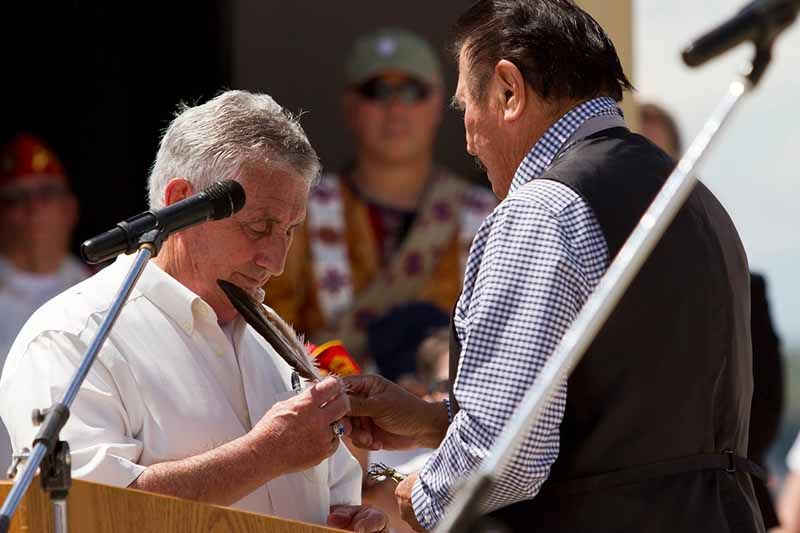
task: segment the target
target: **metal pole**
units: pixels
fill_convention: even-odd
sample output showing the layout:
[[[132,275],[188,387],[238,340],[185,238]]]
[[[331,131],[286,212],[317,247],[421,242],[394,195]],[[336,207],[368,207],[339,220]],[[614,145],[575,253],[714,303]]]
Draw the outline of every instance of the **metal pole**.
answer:
[[[68,533],[67,507],[67,503],[66,499],[51,499],[52,504],[54,523],[54,533]]]
[[[60,403],[69,408],[74,400],[98,353],[109,334],[132,290],[142,273],[148,261],[152,256],[155,249],[152,244],[144,244],[139,250],[136,257],[98,331],[82,360],[80,365],[74,373]],[[22,467],[22,471],[15,479],[11,491],[0,509],[0,533],[6,531],[10,524],[10,520],[31,483],[47,451],[47,444],[39,441]]]
[[[665,183],[604,275],[534,382],[502,433],[477,472],[468,479],[456,496],[436,530],[438,533],[467,531],[472,519],[479,514],[479,495],[504,472],[522,441],[539,419],[545,407],[552,397],[558,385],[564,381],[581,358],[668,227],[690,194],[697,180],[691,173],[706,154],[707,149],[740,100],[753,86],[747,78],[741,77],[732,82],[728,91]]]

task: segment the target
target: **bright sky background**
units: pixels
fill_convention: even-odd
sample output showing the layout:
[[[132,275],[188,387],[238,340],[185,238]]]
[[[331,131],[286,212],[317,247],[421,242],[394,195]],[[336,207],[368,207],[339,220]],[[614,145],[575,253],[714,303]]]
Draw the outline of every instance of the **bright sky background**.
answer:
[[[740,233],[749,257],[751,268],[766,274],[772,315],[786,348],[800,351],[800,143],[800,24],[799,20],[780,37],[774,50],[772,63],[756,91],[744,99],[699,170],[700,177],[728,209]],[[691,40],[733,14],[747,2],[740,0],[634,0],[634,83],[641,97],[666,106],[677,118],[686,146],[694,138],[736,74],[745,71],[752,53],[747,43],[696,70],[683,66],[679,51]]]

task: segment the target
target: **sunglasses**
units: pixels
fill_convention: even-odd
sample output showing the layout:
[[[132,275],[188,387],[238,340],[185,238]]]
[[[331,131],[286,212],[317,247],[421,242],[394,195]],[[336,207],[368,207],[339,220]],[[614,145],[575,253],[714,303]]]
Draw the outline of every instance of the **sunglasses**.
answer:
[[[34,201],[47,202],[58,199],[66,195],[68,191],[65,185],[58,183],[52,183],[31,187],[10,187],[0,191],[0,203],[13,206],[29,203],[33,203]]]
[[[386,102],[392,98],[396,98],[401,102],[410,104],[422,102],[428,98],[431,92],[431,88],[422,82],[414,79],[408,79],[399,83],[389,83],[380,77],[376,77],[369,80],[356,87],[356,92],[364,99],[375,102]]]

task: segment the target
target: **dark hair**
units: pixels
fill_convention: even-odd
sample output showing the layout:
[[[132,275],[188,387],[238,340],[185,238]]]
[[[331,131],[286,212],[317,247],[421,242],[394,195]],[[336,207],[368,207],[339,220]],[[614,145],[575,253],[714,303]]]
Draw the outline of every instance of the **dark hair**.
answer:
[[[623,91],[633,88],[624,73],[614,46],[600,25],[587,13],[570,0],[478,0],[458,20],[454,26],[451,50],[457,58],[463,47],[475,78],[470,90],[474,97],[482,99],[496,62],[505,59],[514,63],[533,90],[544,100],[566,98],[584,100],[599,96],[609,96],[617,101],[621,101]]]
[[[638,107],[642,124],[646,122],[658,122],[665,128],[670,138],[671,147],[674,152],[673,156],[678,157],[682,151],[682,140],[679,129],[675,120],[664,108],[652,103],[640,103]]]

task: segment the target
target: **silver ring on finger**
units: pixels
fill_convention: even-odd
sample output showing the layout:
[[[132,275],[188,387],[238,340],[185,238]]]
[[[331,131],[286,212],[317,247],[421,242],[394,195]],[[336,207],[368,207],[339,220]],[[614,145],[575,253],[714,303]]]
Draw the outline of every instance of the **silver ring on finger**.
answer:
[[[342,421],[338,420],[331,424],[331,428],[335,437],[340,439],[345,433],[345,427]]]

